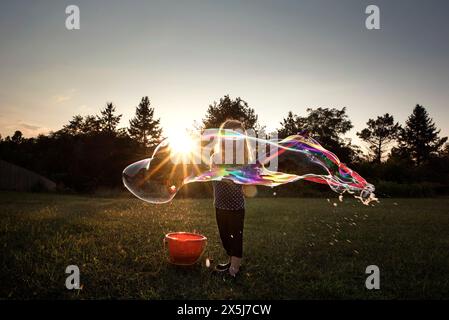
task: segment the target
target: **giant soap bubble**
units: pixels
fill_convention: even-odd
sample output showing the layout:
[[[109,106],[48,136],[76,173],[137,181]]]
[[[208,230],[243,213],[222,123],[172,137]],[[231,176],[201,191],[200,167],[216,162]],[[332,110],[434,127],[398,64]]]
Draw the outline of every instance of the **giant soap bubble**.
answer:
[[[281,140],[269,140],[258,138],[231,130],[202,135],[199,143],[193,143],[187,148],[185,143],[180,143],[175,139],[166,139],[159,144],[154,151],[152,157],[130,164],[123,172],[123,182],[129,191],[139,198],[147,202],[159,204],[171,201],[183,185],[195,182],[219,181],[225,179],[241,185],[261,185],[273,187],[300,180],[304,180],[327,185],[334,191],[340,194],[348,192],[365,204],[376,199],[374,195],[375,188],[357,173],[341,162],[336,155],[322,147],[317,141],[310,137],[303,135],[293,135]],[[234,155],[231,155],[231,165],[223,159],[226,155],[216,160],[221,146],[242,142],[249,145],[250,154],[236,160],[237,151],[234,144]],[[278,165],[276,171],[271,168],[274,161]]]

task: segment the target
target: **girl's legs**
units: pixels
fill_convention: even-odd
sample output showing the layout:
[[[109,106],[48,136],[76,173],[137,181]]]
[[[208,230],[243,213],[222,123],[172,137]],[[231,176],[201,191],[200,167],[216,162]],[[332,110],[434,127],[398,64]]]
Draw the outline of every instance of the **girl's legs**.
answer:
[[[239,270],[240,267],[243,249],[243,232],[245,211],[244,209],[238,210],[224,210],[216,208],[216,218],[220,236],[223,246],[230,258],[231,266],[230,271],[231,275],[235,275]]]

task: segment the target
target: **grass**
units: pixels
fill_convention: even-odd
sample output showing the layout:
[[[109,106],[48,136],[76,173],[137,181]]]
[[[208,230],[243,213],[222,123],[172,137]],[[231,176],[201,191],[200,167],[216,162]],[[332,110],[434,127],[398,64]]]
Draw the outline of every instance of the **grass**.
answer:
[[[449,291],[449,278],[447,274],[449,263],[449,199],[384,199],[373,207],[366,207],[347,197],[343,202],[333,199],[329,202],[325,199],[255,198],[248,201],[244,235],[244,268],[239,278],[234,280],[214,274],[204,263],[206,256],[218,261],[225,258],[219,241],[211,199],[191,200],[176,200],[166,205],[150,205],[135,199],[115,199],[39,194],[0,193],[0,243],[1,247],[0,272],[0,299],[106,299],[110,298],[157,299],[413,299],[446,298]],[[162,244],[163,235],[171,231],[197,231],[209,237],[207,249],[201,261],[192,267],[177,267],[167,263]],[[79,265],[83,290],[68,291],[65,287],[65,267],[71,264]],[[365,289],[365,268],[372,264],[378,265],[381,273],[381,290],[370,290]]]

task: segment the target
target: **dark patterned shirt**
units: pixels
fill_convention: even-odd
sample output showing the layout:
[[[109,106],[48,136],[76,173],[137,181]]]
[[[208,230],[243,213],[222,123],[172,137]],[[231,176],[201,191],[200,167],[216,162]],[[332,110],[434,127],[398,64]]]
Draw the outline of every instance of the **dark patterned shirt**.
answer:
[[[220,181],[213,181],[214,195],[214,204],[216,208],[226,210],[239,210],[244,208],[245,204],[244,196],[243,192],[242,185],[236,184],[231,181],[227,180]]]

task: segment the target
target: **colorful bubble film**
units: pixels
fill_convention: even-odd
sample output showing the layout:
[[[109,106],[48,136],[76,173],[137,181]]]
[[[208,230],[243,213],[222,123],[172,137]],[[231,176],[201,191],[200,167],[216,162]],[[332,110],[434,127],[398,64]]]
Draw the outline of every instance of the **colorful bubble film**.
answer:
[[[337,156],[324,148],[315,139],[301,135],[293,135],[279,141],[261,139],[245,135],[235,131],[228,130],[219,134],[206,135],[206,140],[217,140],[214,144],[209,146],[211,153],[192,150],[188,154],[176,155],[177,151],[167,138],[155,149],[151,158],[145,159],[129,165],[123,172],[123,181],[128,190],[141,199],[150,203],[167,203],[173,199],[182,186],[190,183],[216,181],[226,179],[242,185],[260,185],[273,187],[300,180],[304,180],[327,185],[334,191],[340,194],[347,192],[366,205],[376,199],[374,193],[375,188],[357,173],[341,163]],[[220,147],[229,142],[240,141],[244,141],[249,146],[269,146],[272,153],[252,160],[250,155],[246,157],[244,163],[238,164],[222,164],[215,160],[220,153]],[[277,171],[267,169],[267,163],[274,160],[279,164]],[[202,161],[175,161],[177,156],[190,159],[195,158]]]

